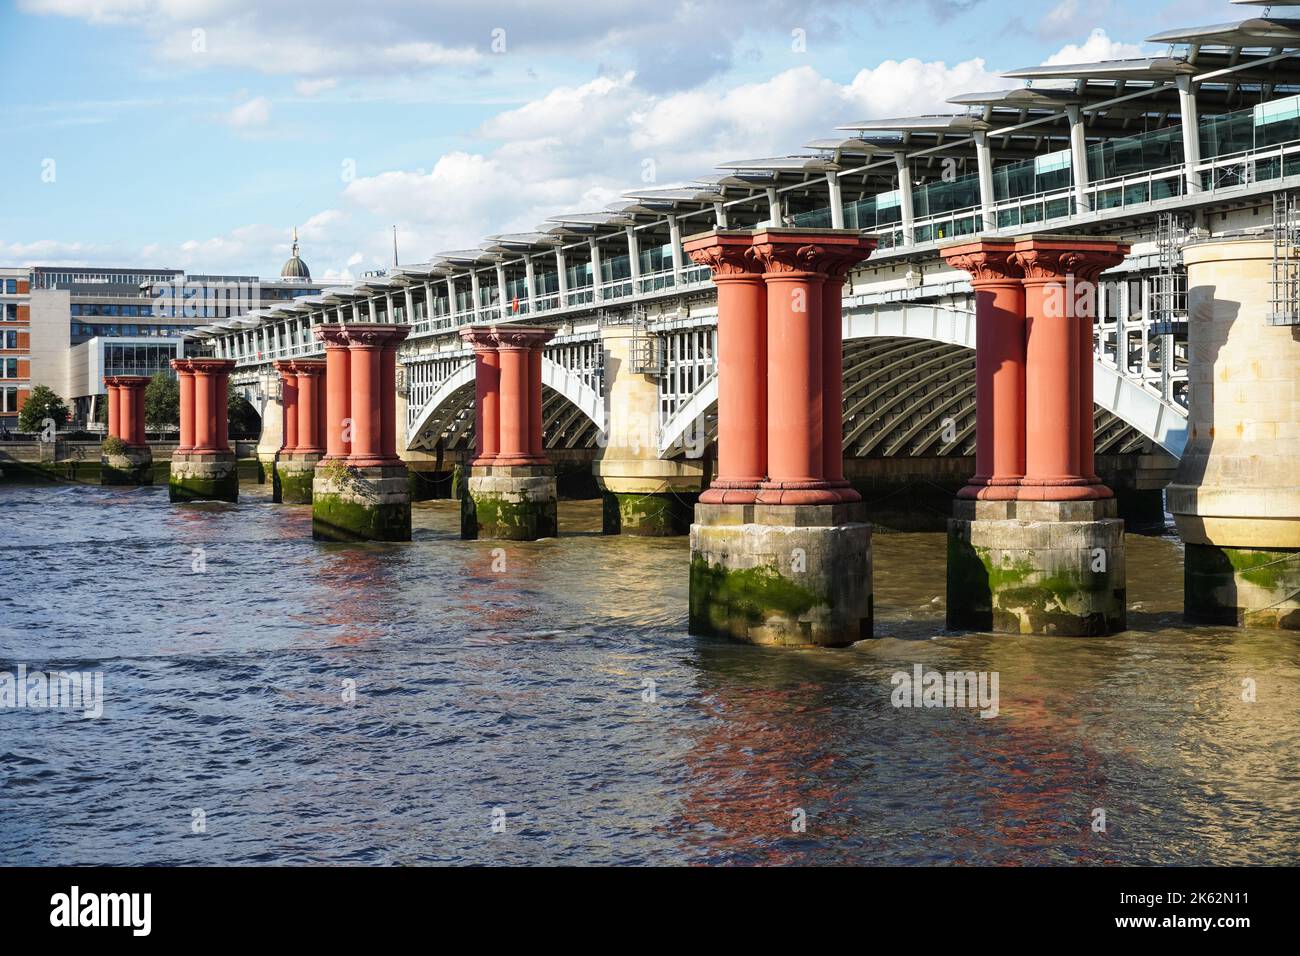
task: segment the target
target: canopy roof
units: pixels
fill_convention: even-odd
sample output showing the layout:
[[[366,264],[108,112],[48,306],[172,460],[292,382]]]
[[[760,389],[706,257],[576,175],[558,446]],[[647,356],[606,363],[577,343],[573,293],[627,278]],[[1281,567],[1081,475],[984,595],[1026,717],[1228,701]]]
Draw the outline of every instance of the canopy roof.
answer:
[[[950,170],[953,160],[962,175],[976,170],[979,143],[988,143],[995,165],[1025,160],[1068,148],[1072,121],[1081,122],[1088,144],[1159,130],[1179,121],[1179,84],[1193,87],[1201,117],[1246,110],[1256,103],[1300,93],[1300,20],[1267,15],[1233,22],[1165,30],[1146,39],[1163,50],[1143,57],[1023,67],[1002,74],[1007,88],[963,93],[950,98],[954,113],[862,119],[836,127],[837,135],[809,140],[798,153],[721,162],[714,170],[673,185],[638,185],[601,210],[556,214],[529,231],[487,235],[479,248],[442,252],[428,262],[394,267],[383,280],[367,279],[350,287],[333,287],[278,308],[295,311],[346,302],[373,292],[501,264],[512,271],[523,267],[521,256],[564,249],[574,262],[586,258],[588,242],[632,229],[642,242],[667,242],[669,218],[678,219],[684,234],[712,227],[715,206],[722,206],[730,228],[746,228],[768,219],[773,189],[791,211],[824,208],[829,202],[828,174],[837,177],[845,203],[897,188],[897,156],[904,155],[912,181],[925,181]],[[1238,4],[1279,8],[1300,6],[1300,0],[1231,0]]]

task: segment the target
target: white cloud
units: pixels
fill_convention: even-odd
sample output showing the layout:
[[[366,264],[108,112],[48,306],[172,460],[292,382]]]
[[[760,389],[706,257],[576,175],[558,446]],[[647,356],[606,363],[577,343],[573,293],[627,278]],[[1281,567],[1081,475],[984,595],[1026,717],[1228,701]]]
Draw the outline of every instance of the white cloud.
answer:
[[[537,3],[532,0],[496,0],[492,3],[466,3],[461,0],[382,0],[358,6],[353,0],[317,0],[306,6],[299,0],[19,0],[25,12],[76,18],[92,23],[130,25],[147,37],[164,60],[189,67],[232,66],[269,74],[307,77],[344,74],[361,76],[416,75],[434,70],[484,68],[499,57],[493,41],[504,40],[506,55],[552,56],[567,62],[581,60],[616,69],[637,69],[649,89],[677,89],[693,86],[730,68],[736,49],[757,31],[788,40],[790,24],[807,24],[816,38],[840,29],[830,21],[831,7],[861,7],[852,0],[659,0],[650,16],[644,0],[602,0],[598,3]]]
[[[338,87],[338,79],[330,76],[317,79],[301,80],[295,83],[295,90],[300,96],[311,97]]]
[[[271,113],[271,103],[266,97],[256,97],[237,106],[225,115],[226,122],[233,128],[240,129],[260,128],[269,125]]]
[[[811,138],[829,135],[836,124],[857,119],[954,110],[945,100],[959,92],[1008,86],[978,58],[954,64],[907,59],[862,70],[844,85],[807,66],[786,70],[763,82],[741,84],[723,92],[699,90],[660,95],[644,90],[633,73],[601,77],[581,85],[558,87],[537,99],[483,122],[478,133],[493,145],[481,151],[458,150],[441,155],[430,170],[398,170],[356,179],[347,186],[344,197],[375,218],[400,224],[403,261],[418,261],[443,251],[477,245],[487,234],[532,230],[548,216],[563,212],[594,211],[616,200],[626,189],[643,184],[641,173],[650,164],[660,185],[708,174],[718,162],[795,152]],[[372,259],[385,264],[377,235]]]
[[[1079,19],[1079,0],[1062,0],[1045,14],[1039,23],[1038,31],[1041,36],[1054,39],[1061,39],[1077,34]]]
[[[1069,44],[1045,60],[1043,65],[1071,64],[1134,58],[1140,57],[1144,55],[1141,45],[1111,40],[1104,29],[1098,28],[1093,30],[1084,44]]]
[[[151,243],[135,248],[125,248],[119,243],[98,244],[44,240],[27,243],[0,243],[0,261],[36,265],[78,264],[108,266],[145,266],[186,269],[193,272],[242,274],[254,272],[264,277],[275,277],[291,251],[291,226],[255,223],[237,227],[221,235],[187,239],[176,243]],[[303,258],[321,263],[323,272],[328,272],[328,263],[345,261],[356,247],[348,215],[340,209],[326,209],[312,215],[298,226]]]

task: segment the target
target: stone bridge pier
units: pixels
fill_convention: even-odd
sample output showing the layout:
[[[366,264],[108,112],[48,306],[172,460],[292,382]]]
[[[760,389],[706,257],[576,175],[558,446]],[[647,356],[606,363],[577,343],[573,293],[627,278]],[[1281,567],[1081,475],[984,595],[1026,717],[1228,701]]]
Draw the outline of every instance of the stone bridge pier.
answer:
[[[1015,240],[989,239],[949,246],[941,252],[948,263],[971,274],[976,301],[976,380],[977,414],[976,473],[959,493],[948,529],[947,616],[949,628],[1028,634],[1101,635],[1126,629],[1124,522],[1116,517],[1115,495],[1095,474],[1093,455],[1093,332],[1098,276],[1124,259],[1128,245],[1086,238],[1031,236]]]
[[[1291,315],[1272,316],[1273,240],[1220,239],[1191,245],[1183,249],[1188,277],[1190,440],[1166,497],[1185,546],[1185,613],[1192,622],[1300,630],[1300,334]],[[1282,248],[1282,256],[1296,257],[1300,250]]]
[[[209,500],[235,502],[238,498],[238,476],[235,456],[228,443],[228,382],[235,363],[231,359],[194,358],[172,360],[171,365],[178,377],[180,404],[180,440],[171,460],[168,497],[174,502]]]
[[[721,635],[753,643],[794,646],[847,644],[872,635],[871,538],[860,497],[842,477],[842,372],[840,296],[844,274],[872,253],[876,243],[853,230],[761,229],[754,231],[715,231],[690,238],[684,248],[695,262],[710,266],[718,291],[718,465],[716,478],[700,497],[691,529],[690,632]]]
[[[325,344],[325,454],[314,466],[311,495],[313,537],[325,541],[409,541],[412,533],[408,469],[397,455],[396,388],[396,360],[399,343],[407,337],[410,326],[369,323],[316,326],[313,334]],[[302,417],[296,419],[298,449],[304,439]],[[308,421],[307,434],[319,435],[320,429]],[[311,379],[314,373],[307,370],[298,380]],[[301,404],[301,392],[294,397]]]
[[[108,392],[108,433],[110,437],[119,439],[124,447],[101,452],[101,485],[152,485],[152,452],[146,441],[144,395],[149,380],[148,376],[112,376],[104,379]]]
[[[633,325],[611,325],[601,328],[601,346],[604,352],[604,394],[606,398],[607,439],[592,467],[603,497],[603,529],[605,533],[647,536],[687,535],[692,519],[693,507],[701,489],[704,468],[700,459],[666,460],[659,456],[659,390],[655,378],[640,369],[645,357],[636,354],[642,342]]]
[[[466,493],[462,498],[462,538],[470,539],[534,540],[558,535],[555,471],[544,451],[542,412],[542,348],[556,334],[554,329],[507,325],[465,328],[459,334],[475,351],[475,420],[476,450]]]

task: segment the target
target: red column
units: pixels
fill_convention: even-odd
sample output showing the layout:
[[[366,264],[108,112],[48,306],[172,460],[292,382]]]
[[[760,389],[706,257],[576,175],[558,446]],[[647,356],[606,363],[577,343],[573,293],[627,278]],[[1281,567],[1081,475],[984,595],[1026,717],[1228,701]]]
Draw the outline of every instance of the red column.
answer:
[[[282,439],[281,452],[291,453],[297,451],[299,446],[299,392],[297,375],[292,361],[277,360],[272,363],[275,370],[279,373],[282,417]]]
[[[349,328],[350,405],[353,428],[349,464],[362,465],[379,462],[382,458],[380,439],[381,433],[381,413],[376,400],[380,389],[380,348],[364,333],[358,333]]]
[[[326,458],[346,458],[351,452],[350,442],[344,440],[345,421],[350,417],[351,398],[350,383],[350,362],[347,342],[343,337],[345,328],[340,325],[322,325],[315,328],[314,335],[325,344],[325,410]]]
[[[105,384],[107,389],[108,415],[108,436],[121,438],[120,395],[121,391],[114,378],[105,378]]]
[[[397,346],[409,334],[410,326],[378,323],[351,323],[342,326],[341,339],[348,345],[348,398],[352,423],[352,440],[347,464],[354,467],[375,467],[399,462],[396,453],[396,377],[395,373]]]
[[[228,433],[229,420],[228,415],[228,394],[230,370],[234,362],[217,369],[213,377],[213,413],[215,417],[216,445],[219,452],[230,452]]]
[[[1025,471],[1025,349],[1026,345],[1025,290],[1022,280],[1023,271],[1015,255],[1015,242],[1009,239],[968,242],[942,250],[946,263],[971,274],[976,306],[976,410],[977,418],[976,473],[958,493],[958,497],[992,500],[1014,500]]]
[[[508,465],[525,465],[531,463],[528,438],[529,422],[528,396],[530,381],[527,341],[507,333],[497,332],[500,363],[500,450],[495,464]]]
[[[842,355],[837,345],[833,359],[826,354],[822,308],[828,271],[835,270],[840,256],[856,256],[857,261],[870,254],[870,243],[864,247],[858,234],[850,232],[809,233],[805,231],[762,229],[754,235],[754,253],[765,266],[764,279],[767,290],[767,477],[756,499],[763,504],[831,504],[851,497],[827,482],[825,429],[834,412],[827,413],[825,368],[832,367],[842,379]],[[842,402],[842,385],[834,390],[836,403]],[[834,445],[842,446],[842,436],[834,436]]]
[[[119,401],[119,437],[128,445],[136,444],[135,438],[136,404],[137,392],[129,384],[119,381],[118,385]]]
[[[187,359],[177,359],[170,362],[178,377],[179,395],[179,427],[180,431],[178,452],[187,452],[193,450],[195,438],[194,432],[195,412],[195,377]]]
[[[475,419],[476,453],[472,465],[490,465],[499,453],[500,366],[495,337],[490,329],[480,328],[461,329],[460,336],[474,349],[475,371]]]
[[[323,432],[320,421],[320,388],[325,369],[325,362],[317,360],[294,360],[293,366],[297,390],[297,429],[298,451],[305,454],[321,454],[324,450],[322,439]]]
[[[1080,276],[1093,276],[1122,260],[1129,247],[1121,243],[1080,239],[1030,238],[1017,241],[1015,256],[1024,269],[1027,322],[1026,371],[1026,469],[1018,497],[1033,500],[1081,500],[1112,496],[1112,492],[1090,475],[1092,398],[1091,393],[1091,314],[1079,316],[1081,297],[1086,311],[1087,281],[1080,285]],[[1086,347],[1082,324],[1088,327]],[[1085,441],[1090,447],[1086,455],[1082,448]],[[1089,426],[1082,424],[1086,414]]]
[[[187,390],[182,378],[182,447],[195,452],[206,453],[229,452],[227,414],[227,392],[229,376],[234,364],[233,360],[205,358],[177,360],[174,366],[179,372],[183,369],[193,373],[192,406],[193,448],[186,447],[185,422],[188,416],[185,411]]]
[[[475,415],[477,441],[475,465],[543,465],[548,463],[542,442],[541,401],[542,346],[555,334],[553,330],[537,327],[506,325],[463,329],[460,334],[475,349],[476,396]]]
[[[823,473],[827,484],[837,490],[842,501],[860,501],[861,497],[843,477],[843,324],[842,307],[845,278],[854,266],[870,256],[876,246],[875,238],[861,238],[855,246],[836,246],[831,248],[826,269],[827,276],[823,288],[822,308],[823,390]]]
[[[695,263],[709,266],[717,289],[718,436],[717,441],[717,475],[698,499],[704,503],[752,503],[767,472],[767,295],[762,276],[762,265],[753,255],[751,233],[716,231],[684,242],[684,249]]]
[[[119,409],[118,414],[119,437],[129,445],[137,447],[146,447],[144,393],[150,378],[143,376],[120,376],[115,379],[118,392]]]
[[[315,380],[313,418],[315,429],[314,448],[324,456],[327,449],[328,434],[326,410],[326,370],[322,359],[321,366],[321,371]]]
[[[397,348],[396,344],[389,344],[382,349],[380,361],[380,391],[379,395],[381,416],[380,426],[381,430],[380,448],[384,458],[390,460],[397,459],[397,427],[395,402],[396,390],[396,370]]]
[[[214,374],[196,360],[193,364],[195,373],[194,432],[194,452],[210,452],[216,451],[216,424],[213,406],[215,390]]]

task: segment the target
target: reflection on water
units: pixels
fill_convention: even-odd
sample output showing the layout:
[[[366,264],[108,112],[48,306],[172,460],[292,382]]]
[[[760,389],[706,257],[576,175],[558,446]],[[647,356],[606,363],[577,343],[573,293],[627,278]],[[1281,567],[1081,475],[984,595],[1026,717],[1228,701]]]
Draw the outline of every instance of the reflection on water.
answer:
[[[0,668],[103,670],[106,716],[94,721],[61,711],[0,710],[0,863],[510,862],[737,863],[1296,863],[1300,792],[1294,756],[1300,747],[1300,637],[1285,633],[1182,626],[1180,548],[1176,540],[1129,537],[1130,632],[1110,639],[1017,638],[943,634],[944,545],[941,535],[878,535],[875,545],[877,639],[844,650],[794,651],[747,647],[685,634],[687,541],[602,538],[598,502],[562,502],[563,539],[524,544],[459,541],[454,502],[417,504],[411,545],[313,544],[308,509],[269,505],[264,488],[246,484],[241,505],[168,506],[165,489],[0,488],[10,536],[0,548]],[[940,671],[997,671],[1000,715],[983,720],[974,709],[895,709],[889,676],[917,664]],[[207,833],[191,833],[193,810],[205,811]],[[1242,701],[1244,679],[1257,683],[1256,702]],[[1105,810],[1106,833],[1091,830],[1096,809]],[[505,813],[505,832],[493,832],[493,811]]]

